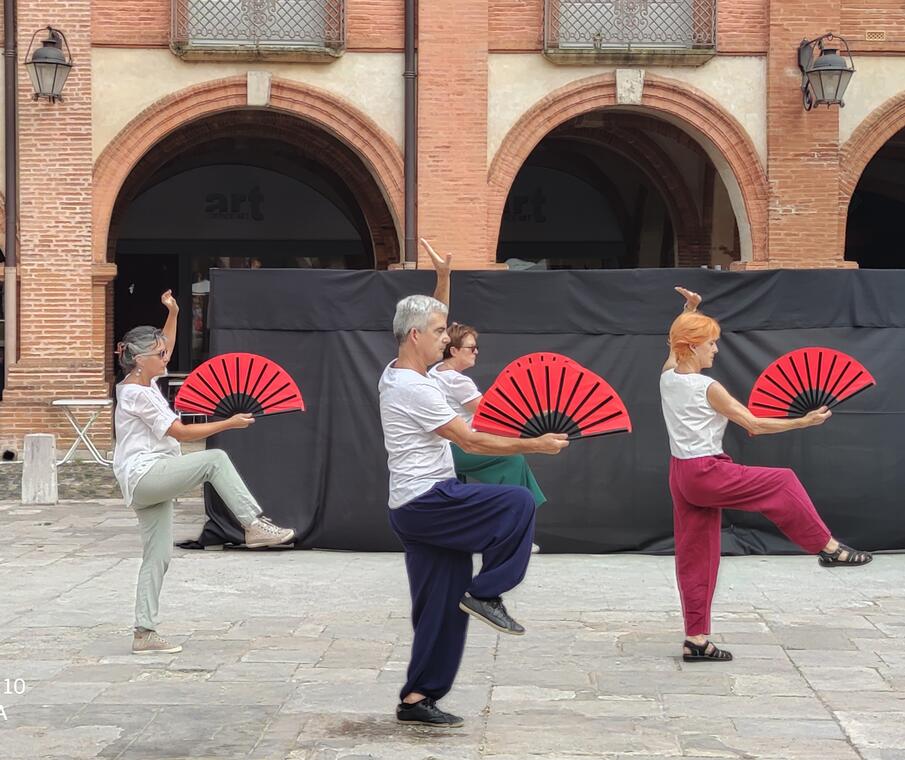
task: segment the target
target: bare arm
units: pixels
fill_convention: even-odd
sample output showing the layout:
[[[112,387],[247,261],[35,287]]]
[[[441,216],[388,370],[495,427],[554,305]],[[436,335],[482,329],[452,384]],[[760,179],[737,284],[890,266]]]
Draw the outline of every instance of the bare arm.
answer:
[[[254,423],[254,417],[249,414],[237,414],[227,419],[214,422],[186,425],[178,420],[173,422],[166,434],[181,442],[188,442],[202,440],[221,432],[232,429],[239,429],[246,428]]]
[[[713,409],[745,429],[751,435],[773,434],[820,425],[824,423],[833,413],[826,407],[822,407],[800,418],[787,419],[767,418],[759,418],[752,414],[749,409],[737,400],[718,382],[714,382],[707,388],[707,399]]]
[[[702,297],[696,293],[679,286],[674,289],[685,298],[685,304],[682,311],[689,312],[695,312],[702,301]],[[670,351],[667,359],[662,368],[661,374],[676,367],[678,362],[673,349],[670,346]]]
[[[428,253],[430,257],[437,276],[437,281],[433,297],[449,307],[450,297],[450,281],[451,263],[452,255],[447,253],[444,257],[436,253],[430,244],[422,237],[420,241]]]
[[[570,444],[566,435],[550,433],[537,438],[521,439],[503,437],[474,431],[469,428],[460,416],[434,431],[440,436],[454,443],[467,453],[472,454],[500,456],[535,453],[555,455]]]
[[[176,341],[177,321],[179,309],[171,290],[168,290],[162,294],[161,299],[162,304],[167,308],[168,313],[166,321],[162,331],[166,341],[167,361],[171,357],[176,345]]]

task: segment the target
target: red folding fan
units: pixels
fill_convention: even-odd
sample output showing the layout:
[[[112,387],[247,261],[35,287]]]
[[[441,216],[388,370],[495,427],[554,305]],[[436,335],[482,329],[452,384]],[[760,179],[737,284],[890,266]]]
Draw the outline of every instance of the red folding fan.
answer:
[[[876,384],[874,378],[858,361],[844,353],[828,348],[812,347],[795,350],[776,360],[764,370],[757,380],[749,398],[748,409],[757,416],[778,418],[799,417],[823,406],[831,408]]]
[[[567,433],[570,439],[576,439],[631,431],[632,427],[627,409],[618,395],[605,380],[563,355],[552,353],[534,353],[519,358],[507,366],[484,395],[473,418],[473,425],[476,430],[504,436],[528,438],[550,433]]]
[[[174,405],[177,410],[186,413],[225,418],[240,413],[262,416],[304,410],[304,403],[296,383],[279,365],[262,356],[246,353],[230,353],[212,357],[190,373],[175,397]]]

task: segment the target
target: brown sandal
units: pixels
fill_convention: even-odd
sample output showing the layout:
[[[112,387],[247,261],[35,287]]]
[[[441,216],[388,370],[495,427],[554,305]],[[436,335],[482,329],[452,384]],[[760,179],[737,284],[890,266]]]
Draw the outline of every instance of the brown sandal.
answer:
[[[688,662],[713,661],[731,661],[733,657],[730,651],[718,649],[712,642],[708,641],[700,645],[685,639],[684,646],[690,652],[683,652],[683,661]]]

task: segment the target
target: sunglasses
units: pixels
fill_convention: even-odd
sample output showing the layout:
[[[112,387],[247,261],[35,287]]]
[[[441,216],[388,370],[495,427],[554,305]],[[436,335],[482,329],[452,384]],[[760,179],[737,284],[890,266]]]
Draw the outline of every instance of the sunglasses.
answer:
[[[477,353],[479,349],[478,345],[476,344],[472,346],[464,346],[460,347],[462,351],[463,350],[469,350],[473,352],[473,353]]]
[[[166,359],[167,349],[161,349],[163,350],[153,352],[138,354],[138,356],[156,356],[161,359]]]

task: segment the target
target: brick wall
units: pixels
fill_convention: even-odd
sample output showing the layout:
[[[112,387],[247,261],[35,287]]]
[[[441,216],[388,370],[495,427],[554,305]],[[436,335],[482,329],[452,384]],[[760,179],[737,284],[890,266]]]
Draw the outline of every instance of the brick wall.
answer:
[[[810,266],[846,266],[842,256],[843,243],[835,227],[824,223],[828,219],[835,219],[838,212],[839,178],[839,112],[837,108],[820,108],[807,112],[803,109],[800,88],[800,72],[794,64],[793,53],[803,38],[812,38],[825,29],[839,28],[840,0],[772,0],[770,11],[770,39],[767,87],[769,212],[768,242],[769,266],[799,267]]]
[[[170,17],[170,0],[92,0],[91,5],[92,44],[100,46],[131,47],[167,47],[169,43]]]
[[[768,10],[769,0],[717,0],[717,45],[720,54],[763,54],[767,51],[768,41]]]
[[[19,0],[19,47],[23,57],[32,33],[50,21],[65,32],[75,64],[67,82],[62,103],[52,104],[31,99],[31,87],[24,67],[19,67],[20,210],[19,214],[20,332],[20,362],[11,368],[0,414],[0,424],[5,436],[19,438],[26,432],[57,432],[66,440],[72,435],[61,413],[48,407],[51,398],[105,394],[102,347],[95,338],[96,316],[91,263],[91,195],[92,189],[90,32],[91,12],[89,0]]]
[[[900,0],[841,0],[841,11],[840,34],[847,39],[853,52],[905,52],[905,4]],[[876,39],[877,32],[885,33],[885,40]]]
[[[402,50],[404,46],[404,0],[346,0],[346,33],[348,50]]]
[[[488,0],[433,0],[421,4],[419,39],[419,86],[418,205],[419,235],[427,238],[439,250],[455,253],[457,268],[482,268],[495,263],[495,251],[488,251],[486,246],[487,152]]]
[[[492,51],[538,51],[543,49],[544,0],[491,0],[489,4],[489,46]]]

